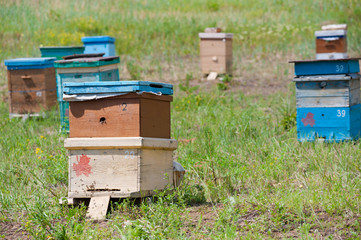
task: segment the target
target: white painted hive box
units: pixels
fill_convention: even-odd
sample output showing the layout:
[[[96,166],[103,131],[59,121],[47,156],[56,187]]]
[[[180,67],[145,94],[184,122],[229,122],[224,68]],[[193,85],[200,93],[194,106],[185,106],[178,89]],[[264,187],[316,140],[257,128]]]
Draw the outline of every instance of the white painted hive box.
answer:
[[[87,198],[95,196],[109,195],[114,198],[133,197],[142,197],[152,195],[154,190],[162,190],[173,184],[173,152],[177,147],[177,141],[173,139],[147,138],[136,137],[116,137],[112,138],[69,138],[65,140],[65,146],[69,151],[69,191],[68,196],[74,198]]]

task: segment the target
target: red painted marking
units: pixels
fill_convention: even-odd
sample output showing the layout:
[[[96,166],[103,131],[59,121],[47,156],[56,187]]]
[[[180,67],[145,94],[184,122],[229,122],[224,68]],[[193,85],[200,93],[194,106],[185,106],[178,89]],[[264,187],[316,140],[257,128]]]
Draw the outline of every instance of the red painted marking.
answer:
[[[309,112],[306,117],[306,118],[301,119],[302,123],[303,121],[304,126],[310,125],[312,128],[315,124],[315,119],[313,119],[314,115],[314,114]]]
[[[86,176],[88,176],[92,173],[91,170],[91,166],[89,164],[90,158],[86,155],[82,154],[79,161],[78,156],[76,156],[78,164],[74,163],[73,165],[73,169],[76,173],[76,176],[79,176],[83,174]]]

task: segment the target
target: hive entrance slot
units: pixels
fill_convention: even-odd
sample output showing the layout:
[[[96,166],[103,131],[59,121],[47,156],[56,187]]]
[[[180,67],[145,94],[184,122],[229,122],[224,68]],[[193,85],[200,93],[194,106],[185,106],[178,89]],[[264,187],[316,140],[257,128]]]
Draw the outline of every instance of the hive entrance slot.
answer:
[[[161,85],[155,84],[151,84],[148,86],[156,88],[163,88],[163,86]]]
[[[106,124],[106,118],[105,117],[101,117],[99,121],[101,125],[102,124]]]
[[[87,191],[94,192],[101,192],[108,191],[106,192],[110,191],[108,192],[113,191],[121,191],[121,189],[114,189],[102,188],[96,189],[98,188],[91,188],[87,189]]]

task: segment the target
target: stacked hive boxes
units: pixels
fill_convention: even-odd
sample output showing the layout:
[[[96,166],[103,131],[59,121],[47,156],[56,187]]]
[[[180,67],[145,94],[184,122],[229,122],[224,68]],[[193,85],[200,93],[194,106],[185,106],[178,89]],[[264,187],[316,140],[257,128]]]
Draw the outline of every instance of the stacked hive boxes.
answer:
[[[68,118],[69,106],[68,102],[63,101],[63,83],[72,82],[88,82],[111,81],[119,81],[119,71],[118,69],[119,57],[101,57],[102,54],[83,54],[81,55],[73,55],[65,60],[56,61],[55,65],[57,76],[56,75],[57,87],[58,99],[60,112],[61,122],[61,126],[63,130],[69,131],[69,122]]]
[[[207,28],[205,33],[199,33],[200,43],[200,53],[201,69],[203,74],[208,74],[212,72],[215,72],[219,74],[232,74],[232,42],[233,34],[229,33],[221,33],[219,28],[212,28],[208,29]]]
[[[170,106],[173,90],[170,84],[136,81],[117,82],[64,83],[64,100],[70,100],[70,109],[69,114],[70,126],[69,138],[65,140],[65,146],[69,151],[70,155],[69,162],[69,199],[90,198],[107,195],[113,198],[136,197],[150,196],[156,190],[162,190],[168,185],[173,185],[173,152],[177,147],[177,141],[170,138]]]
[[[347,58],[347,24],[339,24],[337,25],[331,25],[323,26],[321,31],[315,31],[316,43],[316,59],[336,59]]]
[[[83,36],[82,41],[85,47],[84,53],[86,54],[99,53],[104,53],[105,58],[106,57],[111,56],[115,56],[115,46],[114,41],[115,43],[115,38],[108,36],[94,36],[90,37],[84,37]]]
[[[292,61],[295,65],[295,73],[297,109],[297,128],[299,141],[313,141],[317,138],[322,138],[326,141],[342,141],[360,138],[361,123],[360,86],[359,63],[359,59],[339,59],[337,60],[320,60],[298,61]]]
[[[8,70],[9,109],[10,117],[39,116],[39,113],[43,110],[49,110],[52,106],[56,105],[56,85],[54,64],[55,58],[19,58],[18,59],[4,60]]]

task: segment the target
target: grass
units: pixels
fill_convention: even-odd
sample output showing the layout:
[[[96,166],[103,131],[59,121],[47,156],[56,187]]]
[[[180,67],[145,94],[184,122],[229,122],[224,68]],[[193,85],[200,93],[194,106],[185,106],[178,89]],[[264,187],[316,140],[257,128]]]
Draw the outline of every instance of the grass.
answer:
[[[168,239],[236,239],[294,238],[309,239],[357,239],[361,234],[360,190],[361,186],[361,141],[338,143],[299,143],[296,136],[294,87],[291,81],[293,69],[286,61],[291,58],[312,58],[314,54],[313,32],[325,21],[349,23],[348,45],[350,56],[360,55],[361,35],[360,7],[357,1],[201,1],[110,1],[53,1],[51,5],[44,1],[0,1],[0,61],[4,70],[3,59],[19,57],[40,56],[39,45],[79,45],[81,36],[90,35],[109,35],[117,37],[116,48],[123,61],[121,77],[171,82],[175,84],[175,94],[172,106],[172,137],[180,141],[176,156],[187,172],[181,187],[168,194],[163,193],[139,203],[129,199],[113,203],[106,222],[92,222],[85,219],[85,206],[71,207],[59,205],[58,199],[67,195],[67,151],[62,147],[66,135],[59,133],[60,120],[56,110],[49,112],[47,118],[34,118],[24,121],[8,118],[6,72],[0,71],[0,172],[0,234],[2,238],[67,239],[105,239],[109,238]],[[200,81],[198,53],[198,33],[206,27],[217,25],[234,34],[234,76],[217,85]]]

